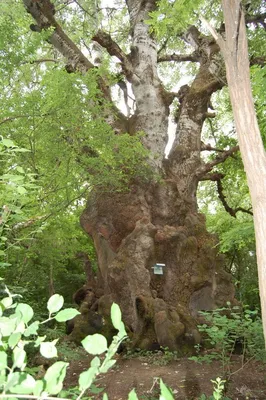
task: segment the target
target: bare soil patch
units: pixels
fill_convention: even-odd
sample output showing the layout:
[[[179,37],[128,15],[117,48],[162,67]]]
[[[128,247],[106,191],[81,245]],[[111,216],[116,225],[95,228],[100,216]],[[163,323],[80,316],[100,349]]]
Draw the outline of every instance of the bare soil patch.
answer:
[[[199,399],[203,393],[209,397],[213,391],[213,384],[210,382],[218,377],[223,377],[223,370],[220,362],[214,361],[210,364],[198,364],[185,358],[170,362],[166,365],[155,365],[145,361],[144,357],[129,359],[125,359],[121,356],[117,356],[117,362],[113,368],[107,374],[100,376],[96,383],[97,387],[103,388],[108,395],[108,400],[126,400],[130,391],[135,387],[139,400],[152,400],[159,399],[159,378],[162,378],[165,383],[173,390],[175,399],[185,400]],[[233,400],[266,400],[266,366],[254,360],[249,362],[242,369],[241,358],[235,355],[231,365],[232,374],[226,385],[226,396]],[[89,367],[89,358],[84,360],[72,361],[68,369],[66,382],[67,386],[77,386],[78,377],[81,372]],[[102,394],[94,397],[94,399],[102,399]]]

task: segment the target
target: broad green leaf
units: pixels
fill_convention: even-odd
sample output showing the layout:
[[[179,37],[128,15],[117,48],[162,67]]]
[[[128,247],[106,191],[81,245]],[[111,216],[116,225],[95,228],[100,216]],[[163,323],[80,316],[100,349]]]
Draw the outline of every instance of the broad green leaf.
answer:
[[[81,391],[89,388],[93,382],[97,374],[98,370],[98,368],[96,367],[91,367],[86,371],[82,372],[79,377],[79,390]]]
[[[119,330],[121,322],[122,322],[122,316],[121,311],[118,305],[119,304],[113,303],[111,307],[111,318],[113,326],[118,330]]]
[[[22,369],[25,367],[26,363],[25,364],[26,358],[26,353],[24,349],[16,347],[13,351],[13,368],[18,368]]]
[[[160,388],[161,392],[160,396],[160,400],[174,400],[174,398],[171,392],[163,382],[161,378],[160,380]]]
[[[47,304],[47,308],[50,314],[57,312],[61,309],[64,303],[64,297],[58,294],[54,294],[48,301]]]
[[[12,393],[21,394],[29,394],[33,393],[34,388],[36,383],[34,378],[30,375],[25,373],[19,373],[19,377],[18,382],[17,384],[11,387],[10,387],[9,391]]]
[[[57,349],[55,346],[56,342],[57,344],[58,339],[54,340],[56,341],[50,342],[42,342],[40,345],[40,353],[46,358],[52,358],[57,357]]]
[[[7,353],[3,351],[0,351],[0,370],[5,369],[7,365]]]
[[[5,310],[6,309],[8,308],[13,304],[13,300],[11,296],[7,297],[6,297],[1,300],[1,304]]]
[[[21,334],[22,333],[19,332],[15,333],[11,334],[11,335],[8,340],[8,344],[10,348],[14,348],[17,345],[21,338]]]
[[[46,335],[44,336],[38,336],[35,342],[35,347],[38,347],[43,341],[44,343],[45,338],[46,340]]]
[[[98,334],[93,334],[95,335],[90,335],[83,339],[81,343],[87,352],[94,355],[101,354],[106,351],[108,350],[107,342],[106,338],[102,335]]]
[[[121,321],[119,328],[118,336],[120,340],[121,339],[122,339],[126,337],[127,336],[127,332],[126,332],[124,323]]]
[[[69,308],[64,310],[63,310],[56,314],[55,319],[56,321],[60,322],[64,322],[71,319],[80,314],[80,312],[73,308]]]
[[[16,313],[21,313],[22,315],[22,320],[27,324],[32,318],[34,314],[33,310],[29,305],[24,303],[20,303],[16,308]]]
[[[33,394],[34,396],[38,396],[39,397],[42,392],[44,388],[44,381],[40,380],[38,380],[37,382],[36,380],[35,386],[33,392]]]
[[[92,360],[90,365],[92,366],[90,367],[99,367],[101,363],[100,364],[100,360],[99,357],[94,357]]]
[[[63,381],[65,377],[66,373],[66,369],[69,364],[65,362],[59,361],[58,361],[48,368],[44,377],[44,380],[46,384],[45,387],[45,391],[46,391],[50,394],[58,394],[62,389],[63,385]]]
[[[27,193],[27,191],[24,186],[17,186],[17,192],[22,195],[23,195]]]
[[[20,374],[19,372],[11,372],[8,376],[7,382],[5,387],[5,391],[7,392],[19,382],[19,378]]]
[[[0,334],[4,336],[10,336],[14,331],[17,323],[17,319],[13,318],[1,317],[0,320]]]
[[[104,389],[105,388],[99,388],[94,384],[92,383],[90,387],[90,392],[94,394],[98,394],[102,392]]]
[[[138,400],[138,398],[136,394],[135,389],[131,390],[131,391],[128,396],[128,400]]]
[[[16,328],[14,333],[22,333],[20,334],[24,333],[25,329],[25,323],[22,321],[18,321]]]
[[[18,172],[24,174],[25,172],[23,168],[19,166],[17,166],[16,169]]]
[[[1,145],[2,144],[7,147],[9,148],[12,147],[17,147],[12,140],[8,139],[2,139],[1,141]]]
[[[102,373],[106,373],[116,362],[116,360],[109,360],[103,364],[100,368],[100,372]]]
[[[38,331],[39,325],[39,321],[36,321],[34,322],[30,325],[28,327],[25,331],[24,334],[25,337],[28,337],[32,335],[36,335]]]

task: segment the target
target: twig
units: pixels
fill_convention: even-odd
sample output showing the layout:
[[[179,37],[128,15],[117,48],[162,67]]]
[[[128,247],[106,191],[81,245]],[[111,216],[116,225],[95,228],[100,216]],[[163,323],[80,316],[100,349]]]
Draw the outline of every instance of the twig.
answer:
[[[255,355],[253,356],[245,363],[237,370],[231,373],[230,376],[231,376],[237,373],[245,367],[251,360],[255,358]]]

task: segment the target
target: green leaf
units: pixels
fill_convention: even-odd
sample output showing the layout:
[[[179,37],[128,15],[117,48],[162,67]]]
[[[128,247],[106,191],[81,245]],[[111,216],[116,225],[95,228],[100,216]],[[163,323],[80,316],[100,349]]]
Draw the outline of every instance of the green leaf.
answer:
[[[49,393],[50,394],[58,394],[62,389],[63,385],[63,381],[65,377],[66,373],[66,369],[69,364],[65,362],[59,361],[58,361],[48,368],[44,377],[44,380],[46,384],[45,387],[45,391]]]
[[[108,360],[108,361],[104,363],[100,369],[101,374],[102,373],[106,373],[116,362],[116,360]]]
[[[58,339],[57,339],[52,342],[42,342],[40,345],[40,353],[46,358],[52,358],[57,357],[57,349],[55,346],[56,342],[57,344]]]
[[[113,303],[111,307],[111,318],[113,326],[118,330],[119,330],[121,322],[122,322],[122,316],[121,311],[118,305],[119,304]]]
[[[18,172],[24,174],[25,172],[23,168],[19,166],[17,166],[16,169]]]
[[[33,393],[34,396],[38,396],[39,397],[42,392],[44,388],[44,381],[40,380],[36,381],[36,382]]]
[[[19,378],[20,374],[19,372],[12,372],[8,375],[8,379],[5,387],[5,391],[7,392],[19,382]]]
[[[13,351],[13,368],[19,368],[23,370],[26,365],[26,353],[24,349],[16,347]]]
[[[128,396],[128,400],[138,400],[138,398],[136,394],[135,389],[131,390],[131,391]]]
[[[17,186],[17,192],[22,195],[23,195],[27,193],[27,191],[24,186]]]
[[[10,387],[9,391],[12,393],[21,394],[29,394],[33,393],[34,388],[36,383],[35,379],[30,375],[25,373],[18,373],[19,375],[18,380],[18,384],[14,385],[15,386]]]
[[[105,389],[103,388],[99,388],[95,385],[93,383],[90,387],[90,392],[94,394],[98,394],[100,393]]]
[[[104,393],[103,398],[103,400],[108,400],[108,397],[106,393]]]
[[[3,351],[0,351],[0,370],[2,370],[6,368],[7,364],[7,353]]]
[[[39,321],[36,321],[34,322],[30,325],[28,327],[25,331],[24,334],[25,337],[28,337],[32,335],[36,335],[39,327]]]
[[[7,147],[9,148],[12,147],[17,147],[12,140],[8,139],[2,139],[1,141],[1,145],[2,144]]]
[[[61,309],[64,303],[64,297],[58,294],[54,294],[48,301],[47,304],[47,308],[50,314],[57,312]]]
[[[95,335],[90,335],[83,339],[81,343],[87,352],[94,355],[101,354],[106,351],[108,350],[107,342],[106,338],[102,335],[98,334],[93,334]]]
[[[161,378],[160,381],[160,389],[161,391],[160,400],[174,400],[174,398],[171,392],[163,382]]]
[[[64,322],[71,319],[80,314],[80,312],[73,308],[69,308],[64,310],[63,310],[58,313],[55,317],[55,320],[59,322]]]
[[[90,367],[99,367],[101,363],[100,364],[100,360],[99,357],[94,357],[92,360],[90,365],[92,366]]]
[[[32,318],[34,314],[33,310],[29,305],[24,303],[20,303],[16,308],[16,313],[21,313],[23,322],[27,324]]]
[[[6,297],[1,300],[1,304],[5,310],[6,309],[8,308],[13,304],[13,300],[11,296],[7,297]]]
[[[8,344],[10,348],[14,348],[17,345],[21,338],[21,334],[22,333],[19,332],[15,333],[11,334],[11,335],[8,340]]]
[[[4,337],[9,336],[14,332],[17,323],[17,319],[14,318],[0,317],[0,332]]]
[[[89,388],[93,382],[98,372],[98,368],[96,367],[91,367],[86,371],[82,372],[79,377],[79,390],[81,391]]]

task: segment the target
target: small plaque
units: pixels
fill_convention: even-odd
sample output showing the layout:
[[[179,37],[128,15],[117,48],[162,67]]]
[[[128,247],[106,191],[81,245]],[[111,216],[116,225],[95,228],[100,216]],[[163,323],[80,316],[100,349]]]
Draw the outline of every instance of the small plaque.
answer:
[[[163,267],[165,267],[165,264],[159,263],[157,263],[152,267],[155,275],[163,275]]]

